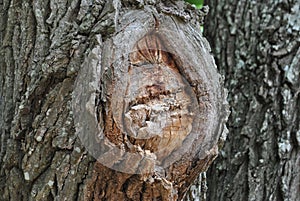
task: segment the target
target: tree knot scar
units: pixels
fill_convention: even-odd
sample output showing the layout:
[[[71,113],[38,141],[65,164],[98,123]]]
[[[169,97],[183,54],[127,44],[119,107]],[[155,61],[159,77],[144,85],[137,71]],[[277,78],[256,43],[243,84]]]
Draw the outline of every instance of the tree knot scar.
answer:
[[[118,171],[133,174],[156,173],[170,177],[181,175],[192,175],[194,170],[199,170],[199,166],[206,167],[206,158],[215,156],[215,150],[219,137],[223,131],[225,121],[227,117],[227,102],[225,101],[226,93],[206,41],[192,26],[186,24],[179,19],[151,9],[146,11],[134,11],[126,12],[118,21],[115,34],[109,35],[104,39],[102,35],[97,35],[95,46],[86,57],[76,80],[72,102],[76,131],[85,146],[101,164]],[[203,159],[204,163],[197,163]]]

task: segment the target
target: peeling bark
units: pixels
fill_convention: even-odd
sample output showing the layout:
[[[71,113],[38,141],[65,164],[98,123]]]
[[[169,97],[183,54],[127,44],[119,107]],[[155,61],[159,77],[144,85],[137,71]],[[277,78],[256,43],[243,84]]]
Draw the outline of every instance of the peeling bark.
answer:
[[[217,71],[207,42],[198,31],[199,21],[203,21],[206,10],[198,11],[182,1],[104,1],[100,0],[74,1],[51,0],[47,1],[17,1],[2,0],[0,4],[1,21],[0,32],[0,126],[1,130],[0,165],[0,200],[172,200],[181,199],[192,182],[200,173],[206,170],[218,153],[218,144],[227,115],[225,96],[221,78]],[[106,155],[97,155],[98,151],[108,150],[112,147],[116,148]],[[96,147],[96,152],[90,149]]]

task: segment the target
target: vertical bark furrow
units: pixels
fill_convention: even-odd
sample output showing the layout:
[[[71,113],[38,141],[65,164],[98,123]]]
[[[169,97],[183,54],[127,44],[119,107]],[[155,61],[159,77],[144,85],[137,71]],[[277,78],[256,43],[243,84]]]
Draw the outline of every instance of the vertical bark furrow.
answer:
[[[300,69],[299,54],[300,23],[299,18],[299,1],[284,2],[275,0],[267,2],[247,1],[233,1],[225,2],[216,0],[207,2],[210,6],[211,11],[208,17],[205,33],[211,43],[218,67],[225,74],[226,80],[225,84],[229,91],[229,99],[232,112],[228,123],[230,133],[222,153],[210,170],[208,178],[209,184],[209,200],[224,200],[228,199],[235,200],[296,200],[299,193],[299,146],[297,138],[299,131],[299,86],[300,81],[299,74]]]
[[[1,162],[1,177],[0,200],[51,200],[55,199],[62,200],[81,200],[79,194],[83,194],[86,176],[92,172],[90,163],[95,160],[89,157],[74,134],[72,111],[70,105],[70,100],[73,87],[73,83],[85,53],[88,49],[87,36],[81,35],[78,30],[81,22],[76,20],[82,6],[80,1],[70,1],[69,4],[63,1],[1,1],[0,8],[1,20],[0,37],[1,41],[0,76],[1,152],[0,156]],[[94,15],[99,16],[105,2],[100,1],[93,5],[88,3],[88,9],[80,14],[86,17],[91,9]],[[90,29],[95,25],[94,21],[88,28]]]
[[[9,137],[9,134],[14,113],[13,112],[15,108],[13,96],[14,92],[13,90],[14,86],[14,79],[15,81],[14,74],[15,67],[14,58],[14,52],[12,47],[13,45],[13,36],[16,20],[16,8],[13,6],[11,1],[4,1],[1,9],[1,13],[3,17],[1,20],[1,56],[0,60],[1,88],[0,96],[1,94],[1,104],[0,102],[1,114],[0,129],[1,139],[0,164],[3,165],[3,158],[5,154],[7,147],[7,141]],[[3,172],[1,170],[1,177],[3,176]]]

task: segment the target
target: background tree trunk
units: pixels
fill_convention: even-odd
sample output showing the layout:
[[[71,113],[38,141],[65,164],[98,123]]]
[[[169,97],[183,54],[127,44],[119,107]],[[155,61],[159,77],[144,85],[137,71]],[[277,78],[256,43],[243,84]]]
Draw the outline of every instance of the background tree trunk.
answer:
[[[208,173],[208,199],[213,201],[222,200],[246,200],[253,201],[278,200],[295,201],[300,199],[300,156],[299,152],[300,142],[300,80],[299,76],[300,68],[300,4],[298,0],[286,1],[271,0],[267,1],[235,1],[210,0],[205,2],[211,7],[204,30],[206,36],[211,44],[217,65],[226,78],[226,87],[229,92],[229,100],[231,107],[231,113],[228,124],[229,130],[228,138],[222,151]]]
[[[173,200],[182,198],[193,179],[208,167],[217,154],[219,137],[222,132],[226,113],[223,90],[205,39],[195,31],[198,27],[186,26],[187,22],[196,23],[203,18],[205,11],[196,11],[181,1],[145,1],[149,8],[139,1],[109,1],[99,0],[73,1],[51,0],[46,1],[14,0],[2,0],[0,4],[0,100],[1,128],[0,167],[0,200],[126,200]],[[210,113],[202,113],[195,121],[211,123],[209,129],[203,128],[191,143],[185,149],[190,150],[183,158],[188,160],[172,165],[164,176],[157,175],[150,181],[140,175],[131,175],[114,171],[100,164],[90,155],[75,134],[74,109],[74,94],[80,96],[75,92],[75,81],[84,65],[88,65],[85,69],[94,70],[94,63],[83,63],[91,54],[93,62],[103,55],[103,59],[95,64],[103,62],[110,67],[116,65],[108,62],[109,57],[116,54],[111,52],[119,44],[109,45],[110,39],[123,31],[123,27],[117,27],[121,22],[121,15],[131,10],[139,9],[152,14],[151,7],[164,15],[182,36],[188,35],[191,43],[181,44],[185,47],[197,48],[202,51],[188,52],[189,48],[183,48],[185,57],[180,67],[180,73],[186,75],[186,79],[195,91],[195,100],[204,111],[214,111]],[[93,91],[102,95],[109,84],[102,84],[113,80],[109,73],[104,73],[107,79],[103,79],[101,85],[103,91]],[[97,51],[102,49],[102,43],[111,48],[99,56]],[[182,41],[170,40],[168,45],[173,45]],[[206,78],[197,77],[202,69]],[[155,13],[148,20],[157,21]],[[102,113],[99,106],[98,115],[110,113]],[[198,148],[203,140],[203,149]],[[90,78],[81,74],[88,82]],[[154,25],[158,27],[160,18]],[[88,123],[92,119],[82,119]],[[109,128],[115,127],[106,122]],[[171,151],[178,149],[177,144]],[[111,120],[108,114],[105,120]],[[137,62],[133,56],[132,63]],[[122,69],[112,72],[120,73]],[[194,64],[187,68],[186,64]],[[201,138],[204,133],[209,133]],[[159,157],[164,157],[163,152]],[[188,55],[199,55],[194,57]]]

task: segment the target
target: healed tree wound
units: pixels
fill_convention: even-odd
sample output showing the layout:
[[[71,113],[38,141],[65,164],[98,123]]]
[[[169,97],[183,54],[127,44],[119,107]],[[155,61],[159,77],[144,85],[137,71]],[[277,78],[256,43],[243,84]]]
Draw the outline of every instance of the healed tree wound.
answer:
[[[79,90],[78,97],[82,96],[82,100],[89,100],[85,107],[95,104],[97,119],[96,126],[92,121],[85,125],[85,130],[96,132],[96,137],[87,137],[87,133],[78,133],[83,143],[88,142],[87,148],[99,162],[95,167],[93,178],[90,181],[90,188],[87,192],[86,199],[103,200],[174,200],[181,199],[190,185],[200,172],[205,171],[217,155],[219,138],[223,131],[224,124],[227,114],[224,88],[205,40],[199,33],[174,18],[162,14],[155,17],[150,13],[141,11],[134,11],[123,15],[119,32],[103,44],[103,48],[97,47],[102,56],[100,71],[97,62],[92,62],[88,60],[97,60],[97,53],[91,53],[82,69],[85,76],[94,68],[94,72],[100,72],[97,76],[91,75],[96,78],[95,82],[101,85],[96,99],[84,97]],[[93,117],[93,108],[89,107],[88,111]],[[88,88],[94,84],[87,85],[83,78],[83,82]],[[78,121],[85,116],[84,111]]]

